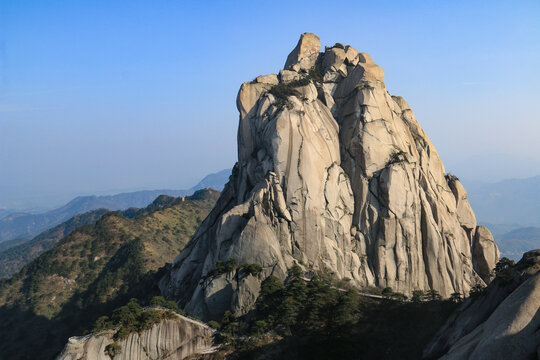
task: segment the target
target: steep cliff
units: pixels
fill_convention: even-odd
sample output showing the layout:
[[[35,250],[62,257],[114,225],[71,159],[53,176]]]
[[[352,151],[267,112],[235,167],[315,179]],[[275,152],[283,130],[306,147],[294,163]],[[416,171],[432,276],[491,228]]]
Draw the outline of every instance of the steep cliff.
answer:
[[[113,358],[117,360],[158,360],[162,359],[175,360],[181,360],[196,354],[202,354],[214,352],[215,348],[213,341],[215,330],[204,324],[182,316],[178,314],[176,319],[164,320],[150,328],[139,333],[132,333],[125,338],[115,342],[113,338],[114,330],[86,336],[70,338],[62,353],[58,356],[56,360],[109,360]],[[109,346],[114,343],[115,349]]]
[[[242,84],[237,99],[240,120],[238,132],[238,163],[216,206],[175,261],[170,272],[161,280],[160,287],[163,293],[178,300],[185,309],[206,319],[219,318],[225,310],[232,309],[236,315],[245,314],[251,309],[259,290],[260,279],[272,274],[284,279],[288,268],[297,262],[306,271],[328,272],[358,287],[368,286],[389,287],[409,295],[413,290],[435,289],[445,298],[454,292],[467,293],[473,285],[490,280],[490,272],[498,258],[498,250],[488,230],[478,227],[465,190],[457,178],[445,173],[444,167],[433,145],[416,120],[410,107],[403,98],[390,95],[385,87],[383,70],[366,54],[339,43],[320,52],[320,39],[313,34],[304,33],[280,73],[262,76]],[[259,276],[247,275],[238,270],[214,271],[219,261],[224,262],[233,258],[240,263],[258,263],[264,269]]]
[[[483,293],[476,298],[467,300],[447,321],[424,351],[424,358],[439,358],[447,360],[473,360],[503,359],[510,360],[537,359],[540,349],[540,334],[538,330],[540,326],[540,250],[535,250],[525,253],[518,264],[500,270],[498,276],[487,288]]]

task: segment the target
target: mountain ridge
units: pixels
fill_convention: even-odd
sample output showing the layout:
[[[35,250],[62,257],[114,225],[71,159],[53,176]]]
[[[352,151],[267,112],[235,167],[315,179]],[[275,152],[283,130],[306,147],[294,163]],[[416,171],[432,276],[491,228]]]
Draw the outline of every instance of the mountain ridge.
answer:
[[[82,226],[94,223],[103,215],[109,211],[105,209],[97,209],[81,214],[76,215],[70,219],[52,228],[45,231],[32,239],[21,244],[14,245],[4,250],[0,251],[0,279],[11,276],[16,273],[25,265],[29,262],[54,246],[54,244],[74,230]]]
[[[32,238],[47,229],[57,225],[75,215],[85,212],[101,208],[105,208],[113,211],[126,209],[132,207],[140,208],[148,205],[158,196],[162,194],[173,196],[185,196],[190,195],[200,189],[212,187],[219,191],[223,188],[224,182],[227,180],[230,170],[226,169],[219,172],[210,174],[206,176],[192,188],[184,190],[144,190],[140,191],[98,196],[94,195],[88,196],[80,196],[76,197],[61,207],[42,213],[30,213],[16,212],[0,218],[0,243],[19,238],[21,243],[25,239]]]

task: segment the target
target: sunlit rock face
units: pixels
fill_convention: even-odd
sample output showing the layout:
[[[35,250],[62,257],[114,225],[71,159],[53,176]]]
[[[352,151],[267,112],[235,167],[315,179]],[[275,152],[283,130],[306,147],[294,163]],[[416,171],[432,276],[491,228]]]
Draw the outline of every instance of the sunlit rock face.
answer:
[[[493,268],[499,253],[488,230],[478,234],[476,219],[467,199],[467,194],[457,178],[448,175],[433,145],[416,120],[410,107],[402,97],[390,95],[385,87],[384,71],[365,53],[339,43],[320,52],[320,39],[306,32],[288,57],[284,69],[277,74],[259,76],[254,81],[243,83],[236,98],[240,117],[238,135],[238,161],[217,205],[176,260],[160,284],[163,294],[176,299],[187,310],[206,319],[219,318],[225,310],[232,309],[238,315],[246,314],[253,306],[262,279],[271,274],[284,278],[288,269],[296,262],[306,271],[325,271],[358,287],[370,286],[387,287],[408,294],[415,290],[435,289],[445,298],[454,292],[466,293],[474,284],[489,281],[491,275],[485,271]],[[240,270],[207,277],[217,262],[236,258],[239,264],[258,263],[263,269],[260,275],[246,274]]]
[[[198,354],[205,354],[214,352],[218,349],[214,343],[215,330],[198,321],[178,315],[171,319],[165,320],[147,329],[138,332],[134,332],[122,339],[114,339],[115,330],[111,330],[85,336],[70,338],[62,352],[58,355],[57,360],[109,360],[113,358],[117,360],[182,360]],[[114,343],[118,347],[116,354],[109,354],[108,346]]]
[[[499,275],[480,295],[466,300],[457,311],[455,311],[426,347],[423,354],[425,359],[464,360],[485,360],[502,359],[509,360],[538,359],[540,352],[540,335],[538,331],[540,327],[540,250],[533,250],[525,253],[520,261],[513,267]]]

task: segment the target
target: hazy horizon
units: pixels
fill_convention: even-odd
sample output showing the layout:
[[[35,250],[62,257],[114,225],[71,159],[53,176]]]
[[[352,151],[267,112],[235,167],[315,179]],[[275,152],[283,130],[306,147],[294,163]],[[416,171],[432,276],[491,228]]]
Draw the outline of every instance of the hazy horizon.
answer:
[[[436,147],[448,171],[466,179],[489,182],[540,175],[540,115],[535,111],[540,95],[539,2],[457,2],[441,4],[424,2],[354,3],[333,2],[340,16],[330,15],[324,2],[273,3],[229,2],[196,3],[180,2],[67,2],[12,2],[0,0],[0,197],[0,207],[23,202],[41,206],[79,195],[97,195],[147,189],[187,189],[206,175],[233,166],[236,159],[236,136],[238,117],[235,100],[240,84],[261,74],[278,72],[303,31],[320,35],[323,46],[342,42],[369,53],[385,72],[385,80],[390,93],[404,97]]]

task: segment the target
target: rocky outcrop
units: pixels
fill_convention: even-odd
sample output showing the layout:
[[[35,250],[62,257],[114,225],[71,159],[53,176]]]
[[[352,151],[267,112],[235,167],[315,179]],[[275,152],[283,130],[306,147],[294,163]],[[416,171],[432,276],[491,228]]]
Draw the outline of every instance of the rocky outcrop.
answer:
[[[522,260],[513,268],[506,270],[500,277],[496,278],[478,298],[469,299],[453,314],[424,351],[424,358],[429,359],[438,358],[448,360],[489,360],[494,359],[517,360],[536,359],[540,354],[540,296],[540,249],[524,253]]]
[[[177,319],[163,320],[151,328],[140,333],[132,333],[126,338],[116,341],[117,346],[116,355],[112,356],[107,355],[107,346],[114,343],[113,336],[115,332],[113,330],[80,337],[71,337],[61,354],[57,358],[57,360],[109,360],[113,358],[117,360],[158,360],[162,359],[173,360],[180,360],[196,354],[204,354],[216,351],[213,340],[215,330],[200,322],[178,315]]]
[[[171,270],[161,281],[160,288],[165,295],[177,299],[182,307],[206,319],[219,318],[225,310],[231,309],[238,315],[245,314],[253,306],[261,279],[271,274],[284,278],[288,268],[297,262],[307,271],[325,271],[356,286],[391,287],[395,290],[409,294],[414,290],[435,289],[445,298],[454,292],[467,293],[472,286],[489,278],[487,273],[495,264],[498,253],[489,233],[479,231],[465,191],[457,178],[448,175],[433,145],[416,120],[410,107],[403,98],[390,95],[385,87],[384,72],[369,55],[339,43],[320,54],[320,39],[312,34],[303,34],[280,73],[263,76],[242,84],[236,101],[240,117],[238,133],[238,161],[217,205],[173,264]],[[264,270],[257,276],[245,274],[240,270],[215,275],[216,263],[236,258],[239,263],[258,263]]]
[[[285,64],[284,69],[288,69],[293,68],[296,72],[300,69],[309,69],[313,67],[319,55],[320,49],[320,38],[314,34],[310,33],[303,33],[297,45],[294,50],[290,53],[287,59]]]
[[[473,245],[473,265],[475,269],[485,282],[489,283],[493,276],[493,264],[496,264],[500,257],[500,253],[498,248],[494,242],[491,232],[485,226],[478,226],[474,236]]]

